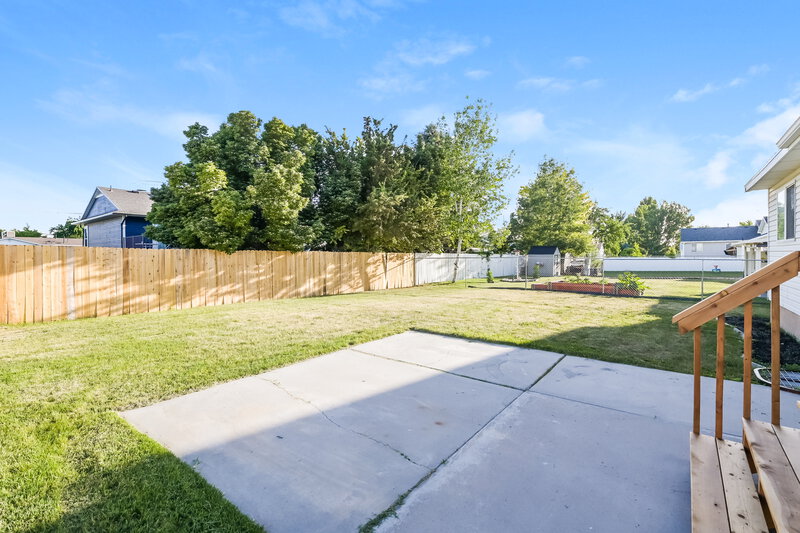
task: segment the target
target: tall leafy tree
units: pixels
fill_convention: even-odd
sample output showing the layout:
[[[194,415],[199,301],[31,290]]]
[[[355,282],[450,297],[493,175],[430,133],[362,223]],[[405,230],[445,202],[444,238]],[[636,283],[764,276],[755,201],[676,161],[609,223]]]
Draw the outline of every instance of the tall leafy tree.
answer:
[[[230,114],[217,132],[210,134],[208,128],[199,124],[192,125],[184,132],[187,138],[184,148],[188,162],[178,162],[165,169],[166,184],[152,190],[153,206],[148,218],[153,224],[146,229],[149,237],[169,245],[208,248],[229,252],[245,248],[300,250],[312,237],[313,229],[300,221],[300,213],[308,204],[313,191],[313,165],[309,160],[315,151],[318,140],[317,134],[305,126],[291,127],[276,118],[265,124],[249,111],[242,111]]]
[[[669,202],[663,201],[659,204],[657,200],[651,197],[645,197],[639,204],[634,212],[628,217],[627,221],[631,229],[631,244],[638,244],[639,248],[646,254],[655,256],[672,255],[676,253],[680,239],[680,229],[689,227],[694,220],[689,208],[676,202]]]
[[[50,232],[57,238],[81,238],[83,235],[83,228],[76,224],[77,220],[70,217],[63,223],[50,228]]]
[[[495,157],[493,150],[497,140],[496,121],[487,104],[478,99],[454,114],[451,128],[444,119],[426,129],[423,139],[427,144],[423,154],[418,154],[418,161],[426,163],[426,176],[442,214],[442,225],[435,229],[440,230],[444,248],[455,251],[458,257],[464,248],[480,246],[482,238],[492,229],[492,221],[506,203],[502,190],[504,182],[516,173],[516,168],[512,165],[510,157]],[[454,263],[453,281],[458,277],[458,258]]]
[[[557,246],[561,251],[576,254],[586,253],[591,247],[592,239],[589,217],[593,204],[577,178],[573,169],[549,157],[541,162],[536,176],[532,182],[521,187],[518,197],[517,207],[511,218],[510,227],[511,237],[518,249],[525,251],[531,246],[542,245]]]
[[[29,224],[27,224],[20,230],[15,230],[16,237],[42,237],[43,235],[41,232],[35,229],[31,228]]]
[[[623,244],[627,243],[630,235],[630,229],[628,225],[625,221],[624,213],[615,215],[610,213],[608,209],[594,206],[590,212],[589,221],[591,226],[592,236],[603,245],[605,255],[612,256],[616,256],[620,254]]]
[[[359,140],[352,141],[345,132],[340,135],[329,129],[320,143],[315,160],[316,198],[312,206],[314,219],[318,225],[317,246],[329,250],[345,250],[345,237],[352,243],[351,235],[355,216],[361,200],[361,162],[363,155],[363,143]]]

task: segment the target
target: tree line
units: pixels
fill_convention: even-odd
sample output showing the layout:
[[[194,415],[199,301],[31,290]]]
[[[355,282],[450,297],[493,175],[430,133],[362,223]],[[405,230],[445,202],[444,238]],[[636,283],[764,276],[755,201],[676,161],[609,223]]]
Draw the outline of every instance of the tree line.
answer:
[[[417,252],[460,252],[467,249],[488,252],[526,251],[532,245],[553,245],[573,254],[589,253],[602,243],[607,255],[666,255],[676,252],[680,228],[689,226],[693,219],[687,207],[645,197],[632,214],[611,213],[591,200],[572,168],[551,158],[543,160],[535,177],[520,189],[516,208],[508,224],[496,225],[495,220],[507,203],[502,186],[518,172],[510,155],[496,158],[497,128],[489,105],[478,99],[454,114],[450,121],[443,117],[409,139],[397,139],[397,126],[365,116],[361,133],[355,137],[328,129],[322,134],[305,125],[291,126],[277,118],[264,122],[248,110],[232,113],[214,134],[197,122],[184,131],[186,160],[166,166],[164,184],[151,190],[153,205],[145,235],[171,247],[208,248],[229,252],[244,249]]]

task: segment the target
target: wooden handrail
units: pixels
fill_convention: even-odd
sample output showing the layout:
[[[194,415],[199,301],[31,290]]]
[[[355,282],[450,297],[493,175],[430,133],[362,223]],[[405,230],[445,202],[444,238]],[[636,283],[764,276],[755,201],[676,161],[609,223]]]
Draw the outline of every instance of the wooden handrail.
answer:
[[[722,290],[708,298],[673,316],[672,322],[677,324],[681,333],[694,332],[694,355],[693,359],[694,395],[693,433],[700,434],[700,380],[702,372],[701,325],[717,317],[716,340],[716,392],[715,438],[721,439],[723,434],[722,422],[723,406],[725,318],[727,312],[744,305],[743,418],[749,421],[751,413],[752,333],[752,300],[769,290],[771,295],[771,424],[780,426],[780,285],[797,276],[800,271],[800,251],[793,252]]]
[[[735,308],[795,277],[800,271],[800,251],[795,251],[751,274],[704,300],[673,316],[672,322],[677,324],[681,333],[690,331],[714,318]]]

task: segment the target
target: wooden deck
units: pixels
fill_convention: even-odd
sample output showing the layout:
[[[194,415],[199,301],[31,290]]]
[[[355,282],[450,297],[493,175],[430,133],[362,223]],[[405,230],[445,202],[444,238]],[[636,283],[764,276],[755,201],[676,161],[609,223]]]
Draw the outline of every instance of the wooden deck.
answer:
[[[701,434],[690,433],[692,501],[692,523],[694,532],[739,532],[768,533],[771,529],[781,533],[800,533],[800,430],[744,419],[744,444]]]
[[[673,321],[682,333],[694,331],[694,405],[693,430],[690,437],[692,506],[692,528],[694,532],[755,532],[800,533],[800,430],[781,426],[780,401],[780,371],[780,285],[800,274],[800,251],[792,252],[708,298],[675,315]],[[743,444],[723,440],[723,412],[725,337],[725,314],[740,306],[744,309],[743,400]],[[771,408],[769,423],[751,420],[752,332],[753,298],[766,291],[770,291],[771,352]],[[702,371],[701,327],[716,317],[716,359],[715,424],[714,437],[700,434],[700,379]]]

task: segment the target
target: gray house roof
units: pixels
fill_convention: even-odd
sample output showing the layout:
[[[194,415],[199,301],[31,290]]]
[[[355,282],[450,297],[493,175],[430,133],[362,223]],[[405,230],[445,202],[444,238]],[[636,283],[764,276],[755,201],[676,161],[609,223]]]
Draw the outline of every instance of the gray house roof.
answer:
[[[758,234],[758,226],[752,226],[715,227],[699,228],[687,228],[681,229],[681,242],[698,242],[721,241],[730,242],[746,240],[756,237]]]
[[[558,247],[554,246],[534,246],[529,249],[528,255],[553,255],[559,253]]]
[[[148,192],[143,190],[129,190],[105,187],[97,187],[79,222],[83,223],[90,220],[95,220],[111,216],[121,215],[138,216],[144,216],[148,214],[153,203]],[[101,212],[92,212],[92,208],[103,196],[109,204],[107,208],[101,210]]]

